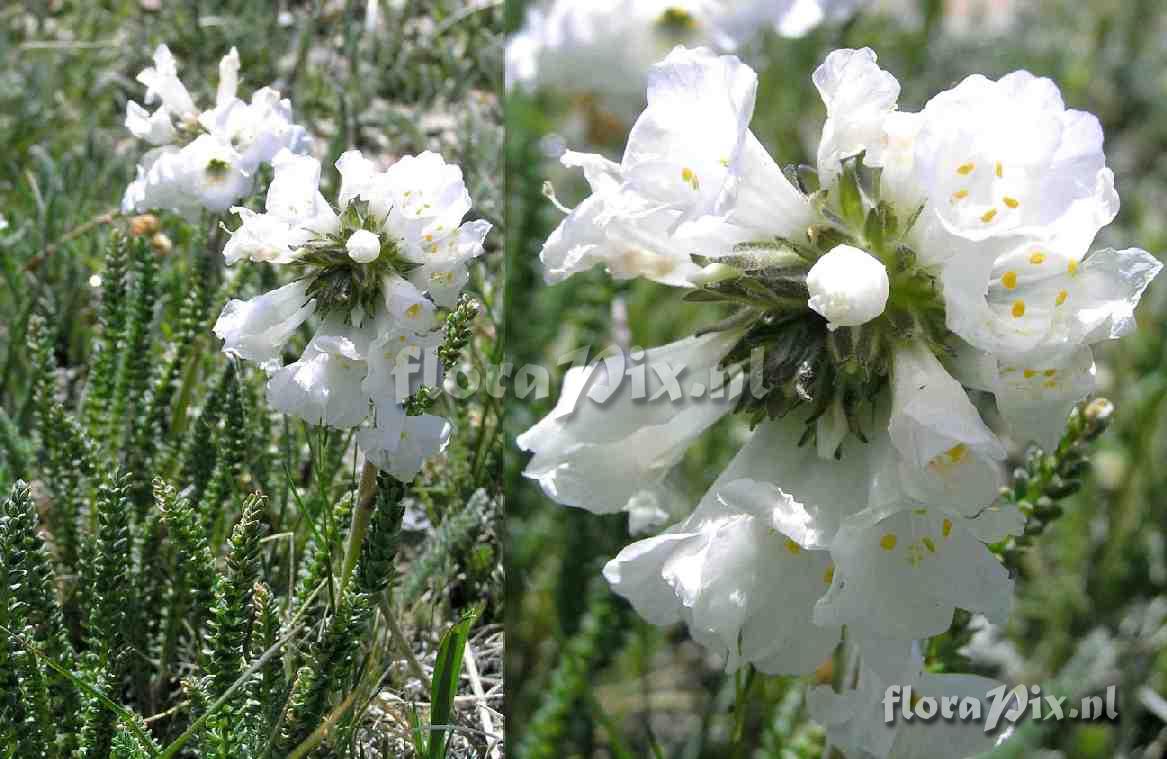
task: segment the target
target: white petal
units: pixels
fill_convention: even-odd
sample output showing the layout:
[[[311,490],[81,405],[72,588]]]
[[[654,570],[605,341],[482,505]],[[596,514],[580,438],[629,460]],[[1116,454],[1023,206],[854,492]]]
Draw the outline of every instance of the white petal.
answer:
[[[221,59],[219,66],[219,80],[216,95],[216,106],[222,106],[235,98],[239,80],[240,61],[237,49],[233,46],[228,54]]]
[[[882,144],[884,119],[894,110],[900,91],[900,85],[893,75],[879,68],[876,55],[869,47],[858,50],[845,49],[832,51],[814,73],[813,80],[827,108],[827,117],[820,142],[817,161],[821,184],[828,187],[841,169],[841,160],[865,150],[873,153],[867,160],[870,165],[880,165],[879,154]]]
[[[246,301],[233,299],[228,302],[213,328],[214,334],[224,340],[223,351],[230,355],[264,364],[278,359],[284,345],[292,335],[314,312],[316,302],[306,297],[306,284],[301,280]]]
[[[549,415],[518,437],[519,447],[535,453],[523,474],[538,481],[547,495],[561,503],[601,513],[619,512],[638,491],[664,477],[698,436],[735,406],[737,396],[733,381],[719,388],[716,398],[708,389],[717,382],[713,372],[741,333],[715,333],[648,350],[638,366],[643,366],[646,378],[643,397],[624,374],[634,364],[621,354],[567,372],[559,402]],[[657,369],[668,378],[679,372],[676,386],[665,386]],[[698,398],[693,391],[698,384],[704,390]]]
[[[958,520],[933,509],[904,510],[877,522],[859,514],[840,529],[830,552],[837,567],[831,591],[816,605],[815,621],[820,624],[861,624],[884,636],[908,640],[929,637],[948,629],[956,607],[985,614],[990,620],[1002,622],[1008,617],[1012,600],[1012,581],[1002,564]]]
[[[685,218],[693,218],[713,211],[733,170],[738,166],[754,104],[757,86],[756,73],[734,56],[715,56],[710,50],[678,47],[649,72],[648,107],[633,126],[622,162],[624,180],[629,188],[657,205],[681,212]]]
[[[962,387],[945,369],[925,345],[914,343],[896,350],[892,371],[893,402],[889,431],[892,441],[907,465],[901,472],[909,495],[921,502],[937,505],[959,514],[971,515],[995,500],[1003,479],[1002,463],[1006,454],[1004,447],[983,421]]]
[[[312,217],[317,213],[316,202],[321,169],[320,162],[310,156],[293,154],[289,151],[283,151],[272,160],[274,175],[268,190],[266,201],[267,212],[289,220],[304,220]]]

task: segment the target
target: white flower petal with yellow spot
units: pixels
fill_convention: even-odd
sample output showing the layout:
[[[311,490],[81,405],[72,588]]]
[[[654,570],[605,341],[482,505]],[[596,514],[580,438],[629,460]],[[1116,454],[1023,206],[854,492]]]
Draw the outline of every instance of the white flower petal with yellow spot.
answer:
[[[999,361],[997,377],[992,389],[996,397],[998,407],[1014,438],[1020,442],[1036,442],[1048,451],[1054,448],[1064,432],[1069,413],[1074,406],[1095,389],[1095,368],[1092,349],[1084,347],[1067,356],[1043,361]]]
[[[1128,335],[1135,327],[1134,310],[1146,288],[1163,267],[1150,253],[1137,249],[1096,251],[1082,258],[1064,255],[1052,247],[1032,243],[998,260],[987,296],[988,313],[984,331],[977,335],[974,345],[1004,356],[1053,355],[1074,351],[1081,346]]]
[[[738,168],[754,106],[757,84],[756,73],[734,56],[718,56],[708,49],[677,47],[660,63],[651,68],[648,80],[648,106],[632,128],[621,164],[624,187],[647,200],[650,206],[679,211],[682,219],[692,219],[714,211],[731,176]]]
[[[741,389],[741,375],[731,380],[724,374],[716,392],[710,391],[715,379],[712,373],[741,334],[720,332],[647,350],[642,360],[635,362],[623,354],[611,355],[589,365],[570,369],[564,378],[561,396],[554,410],[516,439],[520,449],[534,453],[523,474],[537,481],[548,496],[562,504],[584,508],[597,513],[619,513],[638,492],[661,481],[697,437],[734,407]],[[675,378],[682,397],[673,398],[657,370]],[[634,366],[644,370],[643,394],[628,374]],[[693,390],[701,385],[699,398]]]
[[[1094,196],[1101,172],[1106,172],[1099,121],[1089,113],[1066,109],[1055,83],[1020,70],[993,81],[981,75],[970,76],[955,87],[932,97],[921,113],[922,125],[915,139],[914,173],[928,203],[928,213],[939,219],[951,233],[974,240],[1021,232],[1043,235],[1066,216],[1078,200]]]
[[[892,407],[888,430],[892,441],[903,461],[900,470],[904,491],[917,501],[934,505],[956,514],[971,516],[996,499],[1004,480],[1003,463],[1006,453],[1002,444],[982,420],[960,383],[949,374],[929,349],[921,343],[913,343],[896,350],[892,368]]]
[[[605,567],[604,574],[615,591],[626,597],[649,621],[660,625],[684,620],[695,640],[724,657],[729,671],[748,661],[767,674],[809,674],[829,655],[839,640],[840,628],[817,628],[810,619],[812,606],[831,581],[832,567],[828,552],[801,545],[799,538],[812,541],[818,536],[812,518],[788,497],[773,499],[758,495],[754,481],[739,481],[713,491],[716,502],[661,535],[629,545]]]
[[[359,197],[369,202],[372,215],[384,220],[383,229],[404,241],[406,255],[424,257],[426,237],[441,238],[455,231],[471,208],[471,200],[465,185],[460,167],[446,162],[440,154],[425,150],[422,154],[404,156],[385,170],[374,175]]]
[[[982,613],[993,622],[1005,622],[1011,609],[1013,584],[1008,572],[957,516],[924,507],[901,510],[881,520],[876,512],[866,512],[851,518],[840,528],[830,550],[837,569],[830,592],[816,605],[814,620],[821,625],[858,624],[888,638],[920,639],[948,630],[956,607]]]

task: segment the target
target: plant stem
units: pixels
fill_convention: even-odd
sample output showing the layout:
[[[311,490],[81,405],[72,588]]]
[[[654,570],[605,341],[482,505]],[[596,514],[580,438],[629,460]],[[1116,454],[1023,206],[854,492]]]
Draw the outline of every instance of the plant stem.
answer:
[[[366,460],[362,469],[356,505],[353,511],[347,546],[340,578],[338,598],[343,598],[349,581],[356,564],[375,506],[377,491],[378,468]]]

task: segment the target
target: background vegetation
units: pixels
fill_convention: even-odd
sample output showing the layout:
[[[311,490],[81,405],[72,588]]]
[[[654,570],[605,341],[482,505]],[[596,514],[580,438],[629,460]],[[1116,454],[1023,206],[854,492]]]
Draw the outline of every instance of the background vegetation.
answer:
[[[1117,683],[1121,717],[1114,723],[1047,723],[1027,726],[999,751],[1002,757],[1163,757],[1167,746],[1167,608],[1167,415],[1167,287],[1158,282],[1142,301],[1139,334],[1097,351],[1100,391],[1118,407],[1109,430],[1091,445],[1092,467],[1061,465],[1084,477],[1082,488],[1055,488],[1059,503],[1040,502],[1050,516],[1047,531],[1011,560],[1019,576],[1013,621],[995,636],[960,627],[932,647],[931,665],[943,668],[967,657],[960,668],[1077,697]],[[505,487],[508,493],[508,705],[516,756],[815,757],[822,753],[822,733],[807,722],[800,683],[779,678],[728,676],[681,629],[646,626],[602,582],[599,568],[628,541],[625,516],[602,517],[556,506],[520,475],[525,456],[507,458]],[[1012,9],[999,23],[954,15],[975,3],[903,0],[881,3],[842,28],[821,29],[801,40],[768,39],[740,53],[759,72],[761,87],[752,129],[781,164],[810,161],[825,112],[809,76],[831,48],[871,46],[904,86],[900,107],[916,110],[933,94],[976,72],[995,77],[1021,67],[1057,80],[1068,104],[1100,116],[1124,207],[1095,246],[1141,247],[1158,254],[1167,249],[1167,162],[1167,12],[1154,0],[992,2],[980,4]],[[549,92],[534,98],[512,93],[507,100],[508,286],[524,298],[508,316],[508,347],[515,362],[553,362],[575,347],[620,342],[651,347],[683,336],[719,317],[704,305],[683,303],[675,291],[645,282],[617,283],[596,270],[552,287],[543,286],[538,259],[540,244],[562,216],[541,194],[543,180],[554,176],[560,198],[571,206],[584,196],[582,180],[565,177],[544,155],[565,99]],[[735,419],[719,425],[689,454],[677,475],[694,501],[741,443],[744,431]],[[507,411],[508,442],[552,407],[555,393],[539,402],[515,402]],[[1037,499],[1048,491],[1019,481],[1018,497]],[[523,3],[510,2],[507,28],[521,24]],[[619,159],[620,142],[603,147],[608,157]],[[1025,451],[1014,450],[1015,466],[1026,465]]]
[[[457,427],[449,454],[404,488],[382,480],[376,502],[356,504],[357,472],[350,435],[312,429],[268,410],[259,370],[227,361],[209,329],[225,300],[272,288],[279,276],[266,266],[222,266],[223,218],[207,215],[191,223],[163,214],[158,233],[131,227],[116,211],[143,146],[123,128],[126,100],[143,97],[135,78],[159,43],[168,43],[196,100],[212,101],[218,60],[234,45],[242,56],[242,95],[270,82],[293,101],[296,119],[318,138],[313,151],[326,163],[324,195],[333,197],[337,176],[329,167],[342,150],[354,146],[385,161],[430,148],[463,167],[477,214],[497,226],[467,290],[480,306],[461,360],[480,367],[498,358],[501,302],[501,3],[454,1],[30,0],[0,3],[0,218],[0,368],[0,757],[151,756],[286,756],[372,757],[412,755],[417,724],[428,756],[452,755],[502,755],[502,581],[499,403],[484,395],[438,407]],[[350,512],[371,506],[377,509],[364,544],[347,547]],[[451,640],[468,637],[464,668],[441,636],[464,618]],[[434,688],[455,711],[430,703],[433,670],[454,676]],[[359,561],[347,583],[342,567],[346,549]]]

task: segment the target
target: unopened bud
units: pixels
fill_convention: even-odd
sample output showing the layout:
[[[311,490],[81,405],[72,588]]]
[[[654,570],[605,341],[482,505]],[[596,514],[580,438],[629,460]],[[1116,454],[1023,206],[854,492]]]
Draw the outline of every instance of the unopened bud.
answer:
[[[838,245],[816,262],[807,275],[807,284],[810,295],[808,306],[828,320],[828,328],[833,330],[841,326],[859,326],[883,314],[890,291],[890,284],[886,269],[882,262],[863,250],[849,245]]]
[[[154,251],[160,255],[167,255],[173,248],[172,242],[168,236],[160,232],[152,235],[150,243]]]
[[[368,263],[374,260],[380,255],[381,243],[377,235],[367,230],[356,230],[349,238],[346,244],[346,249],[350,258],[359,263]]]
[[[136,216],[130,219],[130,234],[134,236],[144,236],[156,234],[160,229],[160,223],[158,218],[151,214],[145,214]]]

